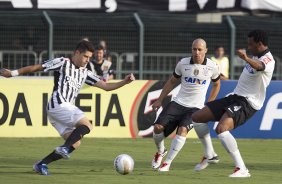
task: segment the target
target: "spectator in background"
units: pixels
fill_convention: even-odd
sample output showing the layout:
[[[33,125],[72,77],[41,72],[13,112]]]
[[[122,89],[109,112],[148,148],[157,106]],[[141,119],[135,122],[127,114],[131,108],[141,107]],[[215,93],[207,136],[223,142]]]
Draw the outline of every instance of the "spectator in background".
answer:
[[[104,55],[103,56],[106,60],[111,61],[111,58],[110,53],[108,49],[106,41],[102,39],[102,40],[99,41],[98,45],[102,46],[103,47]]]
[[[219,67],[220,75],[221,76],[220,79],[223,80],[228,80],[229,78],[229,61],[228,57],[224,56],[225,52],[224,47],[222,46],[217,46],[215,49],[215,55],[211,57],[211,60],[215,62],[216,62]]]
[[[21,42],[23,46],[24,49],[27,50],[31,51],[38,50],[38,46],[39,40],[40,39],[38,34],[35,28],[36,27],[30,26],[26,28],[24,36],[21,38]]]
[[[22,43],[21,38],[17,37],[12,41],[12,45],[11,49],[16,50],[25,50],[25,48],[24,48]]]
[[[95,47],[94,56],[94,60],[90,61],[87,66],[88,70],[92,71],[95,74],[101,77],[104,81],[108,81],[114,78],[114,72],[112,68],[111,69],[112,63],[112,62],[104,58],[104,47],[100,45],[99,45]]]

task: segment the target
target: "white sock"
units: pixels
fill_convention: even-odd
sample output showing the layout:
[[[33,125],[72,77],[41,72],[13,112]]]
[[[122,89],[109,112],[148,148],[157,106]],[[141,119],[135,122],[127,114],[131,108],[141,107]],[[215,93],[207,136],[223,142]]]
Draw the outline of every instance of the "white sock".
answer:
[[[241,169],[246,169],[246,167],[242,158],[235,139],[229,131],[226,131],[218,135],[218,137],[223,145],[227,151],[231,156],[233,159],[235,163],[235,166],[240,168]]]
[[[210,132],[209,128],[207,123],[195,123],[194,126],[196,132],[201,142],[204,147],[204,154],[206,158],[210,159],[217,155],[214,150],[211,139]]]
[[[163,153],[165,148],[164,143],[164,134],[163,132],[159,134],[157,134],[153,133],[153,138],[155,142],[157,149],[158,153]]]
[[[176,135],[176,136],[173,140],[171,144],[171,147],[167,157],[165,161],[166,163],[171,164],[171,163],[173,160],[177,155],[182,148],[186,141],[186,137],[180,136],[181,135]]]

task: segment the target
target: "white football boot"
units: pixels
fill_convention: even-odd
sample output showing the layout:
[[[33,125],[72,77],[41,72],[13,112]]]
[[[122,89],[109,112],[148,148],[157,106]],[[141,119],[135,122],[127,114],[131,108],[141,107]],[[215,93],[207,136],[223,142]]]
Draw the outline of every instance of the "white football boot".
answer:
[[[251,176],[248,169],[241,169],[238,167],[235,168],[233,173],[229,175],[229,177],[234,178],[239,178],[250,177]]]
[[[158,151],[155,155],[153,160],[152,161],[152,168],[155,169],[159,168],[161,164],[162,160],[167,153],[167,149],[165,149],[163,153],[158,153]]]
[[[161,172],[168,172],[171,164],[169,164],[165,162],[163,162],[163,164],[159,167],[158,171]]]
[[[205,157],[202,158],[201,162],[196,165],[194,169],[195,171],[199,171],[205,169],[210,163],[213,164],[218,163],[219,161],[219,160],[218,156],[214,156],[213,158],[209,159],[208,159]]]

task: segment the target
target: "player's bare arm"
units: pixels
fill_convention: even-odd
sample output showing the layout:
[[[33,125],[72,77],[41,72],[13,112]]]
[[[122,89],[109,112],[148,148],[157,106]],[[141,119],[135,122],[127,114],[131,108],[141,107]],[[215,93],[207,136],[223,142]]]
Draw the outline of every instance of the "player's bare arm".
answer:
[[[95,86],[106,91],[109,91],[117,89],[125,85],[130,83],[135,80],[135,78],[133,74],[130,74],[126,76],[122,81],[114,83],[107,83],[102,80],[96,83]]]
[[[173,76],[170,76],[172,77],[168,80],[163,88],[161,93],[157,101],[153,103],[155,104],[152,105],[153,110],[156,111],[162,106],[162,102],[165,97],[169,94],[176,84],[178,79]]]
[[[219,92],[220,88],[220,80],[216,80],[218,81],[212,82],[212,87],[209,98],[208,97],[208,102],[215,100]]]
[[[265,67],[263,62],[256,60],[253,59],[247,56],[246,51],[243,49],[238,49],[237,51],[237,55],[242,59],[244,60],[251,65],[251,67],[259,71],[265,70],[264,69]]]
[[[24,67],[17,70],[13,70],[13,71],[6,69],[1,69],[0,71],[0,75],[4,77],[8,77],[7,78],[16,76],[21,75],[27,74],[28,73],[32,73],[43,70],[43,68],[41,64],[35,64],[37,65],[33,65]]]

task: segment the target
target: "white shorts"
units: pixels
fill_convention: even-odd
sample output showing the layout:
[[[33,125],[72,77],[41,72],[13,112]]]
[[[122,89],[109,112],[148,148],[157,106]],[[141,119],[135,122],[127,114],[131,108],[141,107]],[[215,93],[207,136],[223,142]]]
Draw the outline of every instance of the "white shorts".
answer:
[[[54,106],[56,107],[48,110],[47,111],[48,118],[50,122],[55,128],[59,133],[61,136],[74,130],[76,125],[78,122],[80,120],[85,117],[84,113],[77,107],[76,106],[69,103],[63,103],[59,105]]]

